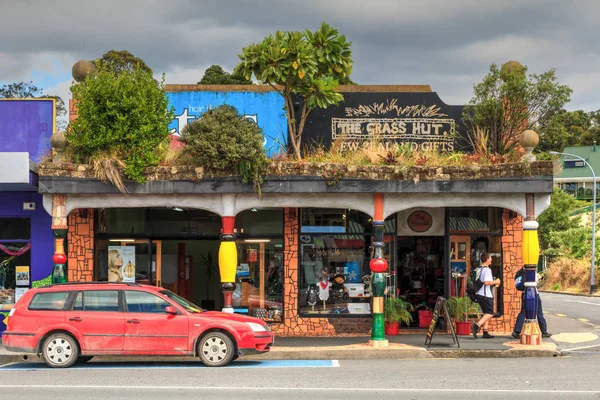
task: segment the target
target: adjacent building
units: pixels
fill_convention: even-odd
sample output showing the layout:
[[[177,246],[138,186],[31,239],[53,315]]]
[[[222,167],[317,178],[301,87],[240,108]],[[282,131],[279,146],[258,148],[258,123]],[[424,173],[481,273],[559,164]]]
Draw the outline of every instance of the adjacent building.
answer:
[[[563,151],[566,155],[561,156],[562,171],[555,177],[555,184],[559,186],[562,190],[574,196],[579,200],[593,200],[594,180],[592,172],[585,162],[567,154],[572,154],[582,158],[592,167],[594,175],[599,176],[600,172],[600,148],[595,144],[592,146],[582,146],[566,147]],[[596,195],[600,199],[600,193],[598,183],[596,183]]]
[[[5,321],[9,311],[22,294],[30,288],[49,281],[53,270],[52,257],[54,246],[50,215],[43,207],[42,195],[39,193],[38,166],[43,157],[50,155],[51,148],[49,141],[55,126],[55,99],[0,99],[0,332],[5,329]]]

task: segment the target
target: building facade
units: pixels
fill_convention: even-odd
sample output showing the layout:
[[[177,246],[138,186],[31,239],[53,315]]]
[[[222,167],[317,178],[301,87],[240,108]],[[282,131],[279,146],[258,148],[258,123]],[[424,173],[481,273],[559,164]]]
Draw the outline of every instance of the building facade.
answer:
[[[493,255],[492,271],[505,283],[497,290],[492,330],[509,333],[521,308],[520,295],[511,283],[515,274],[523,265],[521,248],[524,217],[532,220],[548,206],[552,187],[552,164],[547,162],[481,167],[475,172],[459,168],[423,167],[361,167],[274,162],[259,195],[233,177],[208,176],[193,167],[159,167],[145,184],[126,182],[128,194],[122,194],[113,186],[96,180],[89,166],[54,163],[43,164],[40,179],[45,208],[55,217],[53,225],[65,231],[67,268],[69,281],[126,280],[155,284],[174,291],[207,309],[220,310],[226,306],[267,320],[278,335],[301,336],[327,336],[369,333],[372,315],[370,261],[373,257],[375,198],[382,199],[384,226],[384,256],[390,265],[385,274],[386,296],[405,296],[415,307],[415,323],[418,327],[418,310],[431,308],[438,296],[464,296],[468,273],[484,251]],[[428,86],[382,87],[342,87],[345,100],[340,106],[315,111],[307,123],[304,142],[353,149],[360,145],[387,149],[399,143],[413,150],[451,151],[468,150],[467,142],[460,137],[462,107],[447,106]],[[205,110],[223,103],[235,106],[245,117],[263,127],[267,152],[278,153],[286,123],[282,99],[268,87],[250,86],[167,86],[166,91],[176,109],[171,129],[174,135]],[[235,243],[235,274],[226,280],[219,269],[219,250],[225,240]],[[223,282],[233,283],[231,292],[223,290]]]

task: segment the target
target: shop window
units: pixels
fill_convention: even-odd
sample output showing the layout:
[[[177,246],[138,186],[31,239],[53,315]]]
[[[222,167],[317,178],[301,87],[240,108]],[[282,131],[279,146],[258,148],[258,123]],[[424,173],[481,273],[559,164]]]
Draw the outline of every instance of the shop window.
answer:
[[[154,208],[149,210],[149,224],[151,234],[156,237],[164,236],[189,236],[193,237],[204,236],[216,237],[220,234],[221,224],[221,217],[209,211],[197,209],[188,209],[173,207],[175,208]]]
[[[502,210],[498,208],[476,207],[471,208],[454,208],[450,209],[450,231],[453,233],[473,233],[482,232],[497,233],[501,232],[502,226],[501,218]]]
[[[236,215],[235,220],[235,225],[236,233],[240,235],[270,235],[283,236],[283,228],[284,224],[283,219],[283,209],[279,208],[255,208],[243,211]]]
[[[301,231],[307,233],[314,232],[346,233],[346,214],[347,210],[343,209],[306,208],[302,210],[302,218]]]
[[[2,241],[0,244],[0,309],[4,308],[8,308],[17,301],[20,294],[29,288],[31,281],[30,269],[31,261],[30,242]]]
[[[238,263],[236,274],[236,288],[234,292],[232,301],[235,312],[248,314],[265,320],[269,322],[280,322],[283,317],[283,284],[284,274],[283,239],[242,239],[237,241]]]
[[[99,214],[99,231],[103,233],[124,234],[141,234],[145,233],[145,208],[112,208],[103,210]]]
[[[300,313],[307,316],[316,316],[321,313],[331,316],[364,316],[371,313],[370,302],[370,281],[371,273],[369,265],[373,252],[373,221],[370,216],[358,210],[340,209],[307,208],[302,210],[302,224],[299,245],[299,290],[298,305]],[[396,214],[385,219],[384,255],[392,271],[395,267],[395,250]],[[391,292],[395,291],[395,283],[391,277],[386,284]]]
[[[29,240],[31,235],[30,220],[29,218],[0,218],[0,240]]]
[[[371,314],[368,280],[370,273],[369,265],[372,235],[372,218],[366,214],[356,210],[340,209],[306,208],[302,210],[302,225],[299,246],[299,312],[308,316],[323,314],[342,316]]]

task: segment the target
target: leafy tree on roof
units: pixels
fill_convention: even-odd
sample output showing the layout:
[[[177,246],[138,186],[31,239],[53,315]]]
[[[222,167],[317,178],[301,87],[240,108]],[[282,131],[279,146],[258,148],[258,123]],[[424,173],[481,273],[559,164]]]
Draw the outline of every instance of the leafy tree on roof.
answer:
[[[308,115],[315,107],[324,108],[338,104],[343,100],[343,96],[337,90],[340,80],[346,79],[351,75],[353,61],[352,60],[351,43],[335,29],[324,22],[314,33],[308,30],[304,32],[294,31],[279,31],[264,38],[262,42],[251,44],[244,48],[239,56],[241,61],[234,70],[249,80],[253,74],[260,83],[269,84],[284,98],[290,143],[295,158],[300,160],[302,135]],[[297,109],[295,102],[299,97],[301,102]]]
[[[226,71],[219,65],[212,65],[206,69],[204,75],[198,84],[217,85],[248,85],[252,84],[252,81],[247,79],[242,75],[234,73],[233,74]]]

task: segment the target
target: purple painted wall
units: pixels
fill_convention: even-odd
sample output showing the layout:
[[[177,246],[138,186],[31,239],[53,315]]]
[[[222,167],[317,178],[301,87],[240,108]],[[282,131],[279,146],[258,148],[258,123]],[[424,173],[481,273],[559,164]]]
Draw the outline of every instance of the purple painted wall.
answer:
[[[0,100],[0,152],[28,152],[31,160],[35,162],[39,162],[41,157],[49,152],[50,146],[49,141],[55,127],[55,107],[54,100],[49,99],[47,100]]]
[[[42,201],[42,195],[35,192],[0,192],[0,217],[28,217],[31,221],[31,280],[34,281],[43,279],[49,276],[53,270],[52,256],[54,252],[54,241],[51,226],[51,216],[45,211]],[[36,209],[32,211],[27,210],[23,210],[23,202],[35,202]]]

